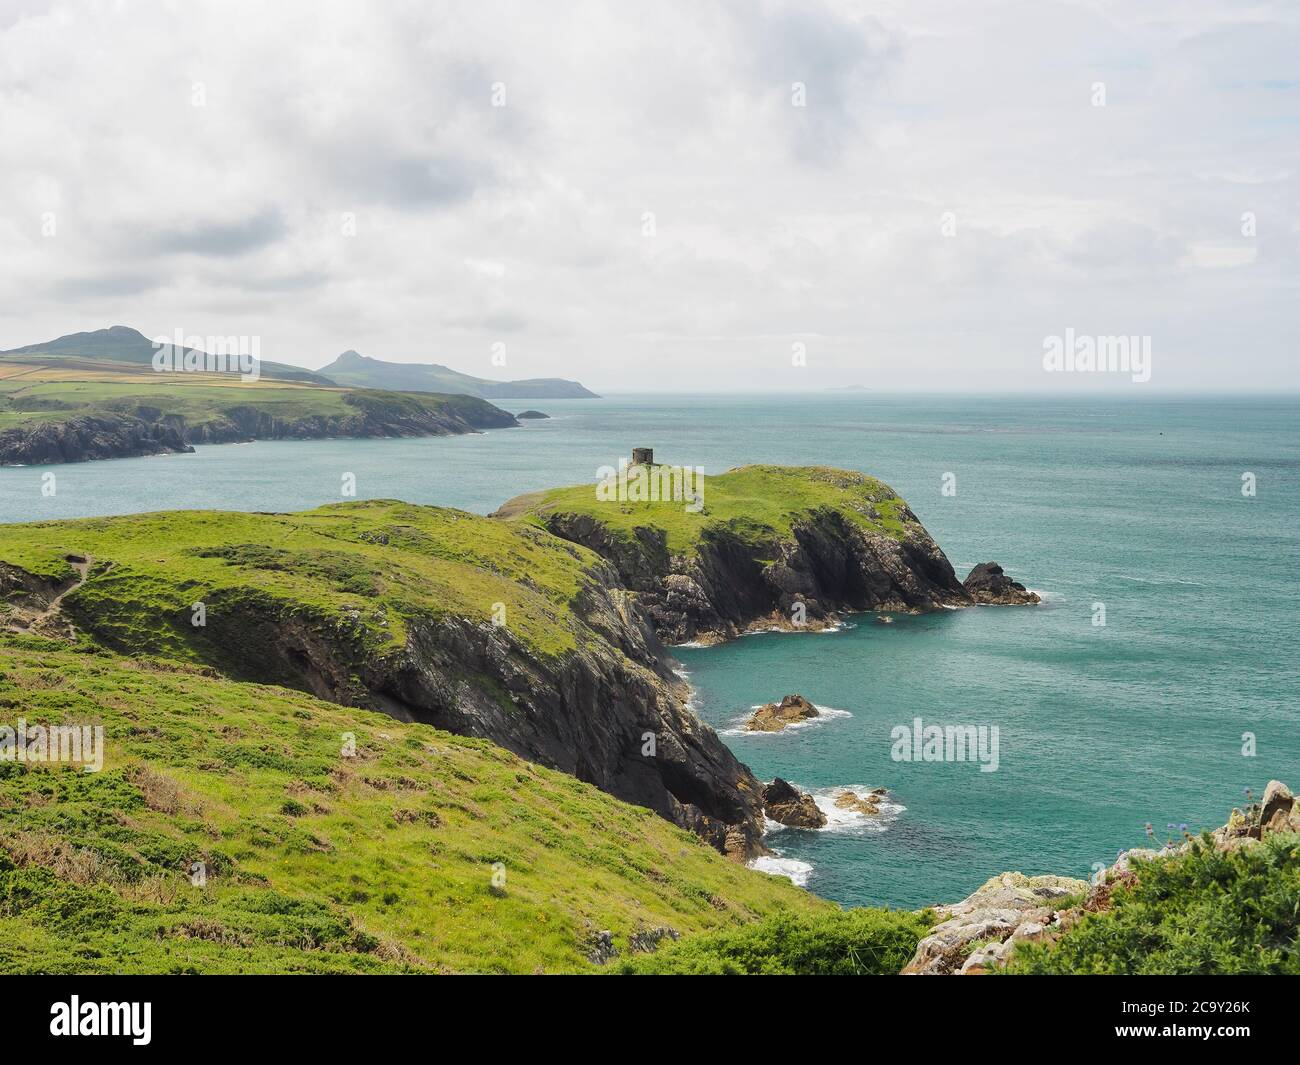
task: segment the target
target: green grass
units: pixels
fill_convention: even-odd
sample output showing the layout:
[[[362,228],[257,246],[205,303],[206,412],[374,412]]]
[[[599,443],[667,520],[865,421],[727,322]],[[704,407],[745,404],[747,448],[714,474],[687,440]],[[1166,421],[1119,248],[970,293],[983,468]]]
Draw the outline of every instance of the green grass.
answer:
[[[492,745],[317,700],[287,689],[227,681],[196,667],[81,652],[31,638],[0,638],[0,721],[100,723],[107,732],[107,755],[102,773],[0,762],[0,972],[203,972],[596,971],[585,959],[590,932],[608,928],[623,953],[637,930],[667,926],[687,935],[735,926],[774,913],[830,912],[833,908],[783,880],[747,870],[647,810],[620,802],[571,777],[534,766]],[[194,862],[207,868],[206,885],[190,882]],[[347,733],[355,735],[355,757],[342,756]],[[505,885],[492,884],[495,864],[504,868]]]
[[[180,511],[0,527],[0,561],[54,581],[73,577],[67,554],[93,557],[92,578],[63,601],[63,612],[96,641],[124,653],[143,652],[214,665],[246,678],[248,661],[259,661],[256,624],[293,622],[317,630],[339,646],[352,648],[357,659],[397,652],[404,646],[409,618],[452,616],[490,623],[496,603],[504,604],[507,630],[537,656],[560,656],[591,635],[569,607],[600,561],[591,553],[525,524],[509,524],[447,508],[424,507],[387,500],[334,504],[299,514]],[[191,625],[193,603],[205,603],[207,626]]]
[[[464,416],[487,408],[484,400],[464,395],[416,394],[370,390],[317,387],[267,380],[242,384],[208,375],[120,373],[88,373],[85,379],[67,379],[67,373],[53,371],[43,374],[21,376],[0,379],[0,430],[50,421],[64,421],[87,414],[117,414],[153,419],[161,412],[184,418],[191,430],[221,421],[238,409],[249,409],[287,423],[310,418],[338,419],[365,413],[394,417],[446,412]]]
[[[521,499],[506,511],[512,517],[539,522],[555,514],[579,514],[598,520],[617,535],[630,539],[638,529],[662,530],[669,552],[690,555],[704,534],[721,530],[745,542],[756,543],[788,538],[794,526],[817,512],[831,510],[868,532],[902,539],[915,522],[902,499],[882,481],[859,473],[824,467],[752,465],[704,478],[704,509],[690,514],[681,501],[635,502],[598,500],[594,484],[554,489]]]
[[[914,954],[917,944],[933,923],[933,914],[861,908],[810,914],[786,913],[770,916],[749,925],[702,935],[663,946],[655,953],[621,960],[617,972],[635,975],[896,975]]]
[[[1228,852],[1215,850],[1206,834],[1183,856],[1135,861],[1136,883],[1116,887],[1107,910],[1085,916],[1053,945],[1025,944],[1017,948],[1008,970],[1014,974],[1277,974],[1300,975],[1300,835],[1272,835],[1259,844]]]

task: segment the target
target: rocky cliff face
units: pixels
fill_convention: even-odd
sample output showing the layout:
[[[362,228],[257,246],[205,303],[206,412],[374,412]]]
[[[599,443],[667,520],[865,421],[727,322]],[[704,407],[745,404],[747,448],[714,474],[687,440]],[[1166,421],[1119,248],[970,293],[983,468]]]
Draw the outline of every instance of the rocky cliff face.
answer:
[[[32,465],[75,462],[118,457],[134,457],[194,451],[186,439],[183,427],[164,420],[151,420],[126,414],[104,413],[71,417],[67,419],[11,428],[0,431],[0,465]]]
[[[761,786],[711,729],[689,711],[682,686],[667,669],[656,640],[610,570],[603,584],[586,592],[574,607],[583,619],[604,637],[559,660],[542,660],[521,652],[503,629],[448,620],[413,625],[404,655],[363,669],[361,676],[375,707],[463,735],[481,736],[544,765],[565,771],[622,799],[644,806],[705,838],[718,849],[744,860],[763,852]]]
[[[752,540],[731,534],[724,526],[705,530],[693,555],[672,555],[662,532],[652,527],[641,528],[630,538],[613,534],[600,520],[584,514],[557,512],[541,516],[544,525],[552,533],[589,548],[613,562],[626,586],[634,591],[665,643],[724,640],[754,628],[823,628],[844,613],[866,611],[918,611],[982,603],[958,579],[946,556],[909,509],[902,512],[907,532],[902,538],[870,533],[830,508],[813,513],[793,527],[793,536]]]
[[[198,424],[190,424],[185,418],[148,405],[134,404],[127,410],[80,414],[56,421],[37,422],[0,431],[0,465],[33,465],[192,452],[195,444],[246,442],[253,440],[400,437],[455,435],[519,425],[512,415],[487,403],[459,404],[442,407],[395,403],[370,402],[354,404],[345,414],[281,418],[251,405],[231,407]]]

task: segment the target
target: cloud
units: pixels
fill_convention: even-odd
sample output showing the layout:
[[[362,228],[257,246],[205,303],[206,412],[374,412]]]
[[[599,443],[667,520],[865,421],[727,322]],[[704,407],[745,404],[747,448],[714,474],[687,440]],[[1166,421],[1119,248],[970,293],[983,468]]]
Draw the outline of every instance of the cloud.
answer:
[[[1300,95],[1293,86],[1300,18],[1282,1],[1234,8],[1204,0],[974,4],[935,0],[866,7],[850,0],[543,5],[487,0],[370,6],[335,0],[200,0],[173,6],[23,0],[0,18],[0,348],[121,321],[143,330],[262,336],[266,357],[317,367],[348,346],[385,358],[437,361],[489,376],[491,344],[508,339],[510,375],[580,378],[594,388],[795,389],[862,381],[878,388],[1044,388],[1033,367],[1044,336],[1067,326],[1156,336],[1164,386],[1229,388],[1244,378],[1300,387],[1289,338],[1296,333]],[[807,344],[808,367],[790,365],[793,342]],[[792,83],[806,86],[805,107],[793,104]]]

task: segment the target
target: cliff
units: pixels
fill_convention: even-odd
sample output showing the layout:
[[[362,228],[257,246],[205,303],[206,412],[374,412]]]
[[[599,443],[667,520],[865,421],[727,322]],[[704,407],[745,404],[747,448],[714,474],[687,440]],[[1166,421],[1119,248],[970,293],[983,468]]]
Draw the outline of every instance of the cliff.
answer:
[[[597,556],[528,526],[512,526],[462,512],[390,502],[357,502],[291,515],[178,512],[0,528],[0,586],[8,628],[64,636],[70,623],[78,636],[102,648],[210,666],[239,681],[281,684],[336,702],[486,740],[652,810],[740,859],[759,854],[762,816],[759,784],[710,729],[694,718],[653,634],[611,567]],[[56,618],[48,608],[61,595]]]
[[[519,425],[512,415],[482,400],[466,396],[438,396],[269,385],[243,386],[225,383],[169,393],[164,382],[146,386],[110,388],[104,398],[88,403],[60,400],[58,391],[8,397],[0,414],[0,465],[31,465],[190,452],[194,445],[266,440],[454,435]]]
[[[517,498],[498,511],[498,517],[536,524],[609,560],[650,617],[660,637],[668,643],[723,640],[754,628],[818,629],[834,623],[845,613],[863,611],[915,611],[1013,601],[1001,583],[991,593],[985,581],[963,586],[943,552],[904,501],[884,483],[863,474],[823,467],[746,466],[706,479],[702,507],[693,513],[678,501],[599,500],[593,486],[577,486]],[[1022,602],[1038,601],[1028,592]]]

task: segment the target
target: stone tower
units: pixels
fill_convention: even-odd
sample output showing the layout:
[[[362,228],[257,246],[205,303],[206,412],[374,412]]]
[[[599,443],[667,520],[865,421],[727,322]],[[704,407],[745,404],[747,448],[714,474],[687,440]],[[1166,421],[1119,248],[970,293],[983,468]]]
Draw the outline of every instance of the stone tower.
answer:
[[[636,447],[632,448],[631,465],[653,465],[653,449],[645,447]]]

